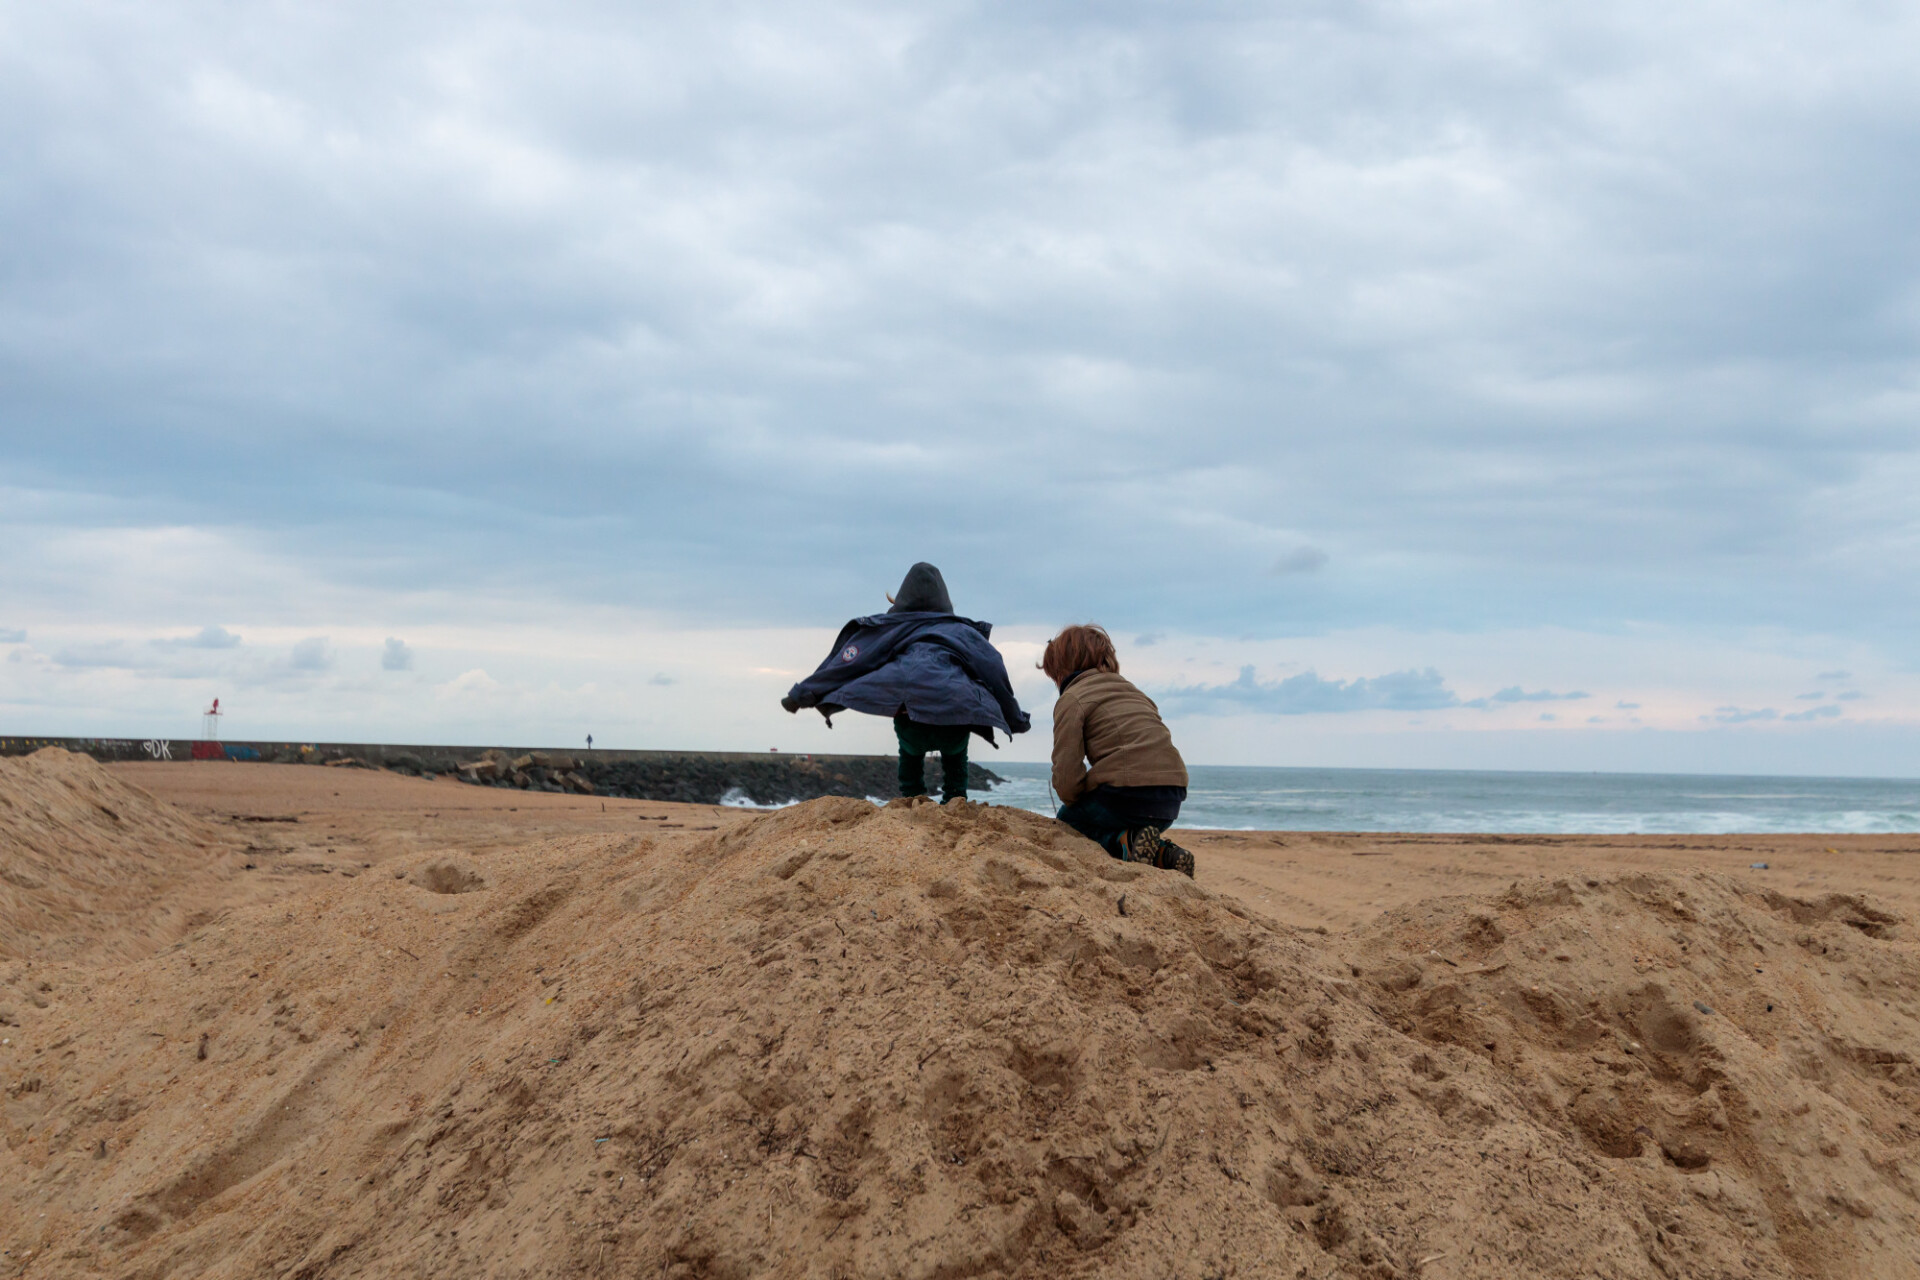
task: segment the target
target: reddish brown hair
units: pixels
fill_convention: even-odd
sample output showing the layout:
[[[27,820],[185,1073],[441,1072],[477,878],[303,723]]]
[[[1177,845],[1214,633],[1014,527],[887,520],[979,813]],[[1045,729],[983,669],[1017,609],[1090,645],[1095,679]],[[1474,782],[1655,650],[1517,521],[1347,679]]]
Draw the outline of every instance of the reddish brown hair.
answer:
[[[1085,624],[1068,626],[1046,645],[1039,667],[1057,684],[1078,671],[1097,670],[1118,674],[1119,668],[1115,647],[1108,633],[1099,625]]]

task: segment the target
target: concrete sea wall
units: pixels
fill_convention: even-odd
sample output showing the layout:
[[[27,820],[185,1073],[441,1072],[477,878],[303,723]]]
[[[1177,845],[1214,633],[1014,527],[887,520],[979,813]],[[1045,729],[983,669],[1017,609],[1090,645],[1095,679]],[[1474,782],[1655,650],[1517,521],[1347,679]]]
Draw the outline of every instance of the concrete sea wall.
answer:
[[[883,798],[899,795],[896,760],[892,757],[849,755],[791,755],[778,753],[581,750],[498,747],[269,741],[217,742],[157,738],[137,739],[0,736],[0,755],[23,755],[47,747],[58,747],[106,761],[142,760],[264,762],[348,768],[378,768],[418,776],[450,775],[471,784],[710,804],[732,800],[767,806],[831,795]],[[969,790],[982,793],[1004,779],[970,760]],[[928,789],[939,794],[938,756],[928,761]]]

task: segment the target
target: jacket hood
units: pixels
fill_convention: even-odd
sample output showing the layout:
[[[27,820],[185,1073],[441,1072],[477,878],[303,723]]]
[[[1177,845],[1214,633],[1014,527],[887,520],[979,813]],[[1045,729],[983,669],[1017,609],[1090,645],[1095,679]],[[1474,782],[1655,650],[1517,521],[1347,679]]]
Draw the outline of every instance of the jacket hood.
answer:
[[[925,562],[917,562],[907,573],[894,597],[889,613],[924,612],[950,614],[954,612],[944,579],[937,567]]]

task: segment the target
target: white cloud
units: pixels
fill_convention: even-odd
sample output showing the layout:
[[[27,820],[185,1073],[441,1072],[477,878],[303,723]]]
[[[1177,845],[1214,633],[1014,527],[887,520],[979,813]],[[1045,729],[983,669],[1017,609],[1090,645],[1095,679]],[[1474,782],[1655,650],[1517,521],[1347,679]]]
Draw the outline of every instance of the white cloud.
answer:
[[[434,687],[440,697],[455,699],[493,694],[501,688],[500,683],[480,667],[463,672],[454,678]]]

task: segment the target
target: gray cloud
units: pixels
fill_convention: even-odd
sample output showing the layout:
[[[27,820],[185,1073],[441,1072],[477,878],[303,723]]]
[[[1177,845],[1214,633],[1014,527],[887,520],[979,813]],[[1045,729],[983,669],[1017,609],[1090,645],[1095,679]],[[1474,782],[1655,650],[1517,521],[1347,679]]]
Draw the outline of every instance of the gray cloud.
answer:
[[[0,644],[14,644],[25,643],[28,634],[23,630],[6,628],[0,628]]]
[[[406,671],[413,669],[414,653],[407,644],[395,637],[386,637],[380,662],[384,671]]]
[[[1303,545],[1280,556],[1269,568],[1269,573],[1278,576],[1317,572],[1329,562],[1329,555],[1319,548]]]
[[[1866,696],[1862,692],[1855,690],[1848,690],[1836,694],[1834,698],[1838,701],[1849,701],[1860,700]]]
[[[1496,693],[1464,702],[1462,706],[1477,709],[1493,709],[1496,705],[1535,702],[1582,700],[1591,696],[1585,692],[1577,691],[1562,693],[1544,690],[1527,692],[1518,686],[1512,686],[1500,690]]]
[[[1381,710],[1413,711],[1438,709],[1460,705],[1457,696],[1445,686],[1444,678],[1434,669],[1400,671],[1376,677],[1343,681],[1323,679],[1311,671],[1274,682],[1258,682],[1253,666],[1243,666],[1236,681],[1219,685],[1199,685],[1168,689],[1160,695],[1162,701],[1191,713],[1248,710],[1283,715]]]
[[[1773,708],[1745,709],[1735,706],[1723,706],[1715,709],[1711,716],[1701,715],[1700,720],[1710,720],[1723,724],[1737,724],[1758,721],[1767,721],[1779,718],[1779,713]]]
[[[1637,710],[1641,708],[1641,704],[1634,702],[1629,702],[1624,700],[1616,701],[1616,708],[1623,710]]]
[[[123,641],[110,641],[91,643],[63,645],[50,656],[58,666],[72,668],[137,669],[151,664],[148,660],[132,652]]]
[[[310,637],[296,643],[291,650],[287,665],[293,672],[320,672],[331,668],[334,661],[333,651],[328,637]]]
[[[1796,713],[1787,714],[1781,718],[1785,721],[1809,721],[1817,719],[1839,717],[1842,713],[1842,708],[1832,704],[1826,704],[1806,709]]]
[[[1144,648],[1153,646],[1165,638],[1165,633],[1159,632],[1147,632],[1135,637],[1133,643],[1136,647]]]
[[[947,571],[963,610],[1007,622],[1098,616],[1125,632],[1271,635],[1345,627],[1612,626],[1619,620],[1903,637],[1920,618],[1911,593],[1884,588],[1920,573],[1910,483],[1920,452],[1906,425],[1920,259],[1913,23],[1902,8],[1621,5],[1056,7],[496,5],[473,13],[329,4],[325,39],[288,8],[22,6],[0,40],[8,199],[0,205],[0,429],[8,529],[217,528],[352,598],[418,587],[565,606],[641,600],[665,619],[815,625],[898,581],[904,532]],[[0,594],[61,610],[114,609],[99,585],[0,565]],[[1308,573],[1317,552],[1304,538],[1342,549],[1339,573]]]
[[[649,685],[664,687],[673,685],[677,682],[675,678],[663,673],[657,673],[648,680]]]
[[[204,627],[192,636],[179,638],[158,638],[150,642],[156,647],[163,648],[226,649],[238,647],[241,643],[241,637],[223,627],[210,625]]]

